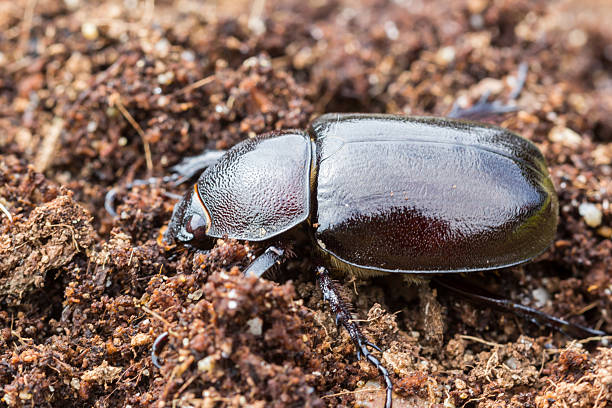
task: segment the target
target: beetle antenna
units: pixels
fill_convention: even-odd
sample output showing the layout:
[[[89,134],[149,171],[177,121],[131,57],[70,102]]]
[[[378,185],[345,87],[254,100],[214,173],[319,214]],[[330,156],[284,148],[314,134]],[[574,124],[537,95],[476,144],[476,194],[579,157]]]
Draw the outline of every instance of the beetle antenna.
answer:
[[[331,310],[336,316],[335,320],[337,325],[342,325],[348,332],[357,350],[357,357],[359,361],[363,355],[371,364],[375,366],[383,378],[386,385],[386,389],[385,408],[392,408],[392,396],[393,386],[388,371],[376,357],[369,351],[368,346],[380,351],[374,344],[366,340],[358,326],[352,319],[345,302],[340,295],[337,287],[330,277],[327,269],[323,267],[316,267],[317,282],[323,294],[323,298],[328,302]]]

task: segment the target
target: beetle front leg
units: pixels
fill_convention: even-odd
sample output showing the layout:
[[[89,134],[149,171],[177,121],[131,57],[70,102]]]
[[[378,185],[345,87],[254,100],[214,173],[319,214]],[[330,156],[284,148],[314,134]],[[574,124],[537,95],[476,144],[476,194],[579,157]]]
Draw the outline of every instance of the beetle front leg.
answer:
[[[151,177],[147,179],[137,179],[125,185],[124,189],[129,190],[136,186],[151,185],[159,182],[168,183],[172,183],[175,187],[193,178],[203,172],[206,168],[211,166],[217,162],[226,152],[225,150],[205,150],[204,152],[196,156],[185,158],[179,163],[170,168],[172,175],[161,177]],[[119,190],[116,186],[106,193],[105,197],[104,206],[107,212],[113,217],[117,216],[114,205],[117,194]],[[169,193],[164,193],[167,197],[180,200],[181,196]]]
[[[174,180],[174,185],[179,185],[186,181],[191,179],[203,172],[207,168],[216,163],[226,152],[226,150],[207,150],[196,156],[185,158],[179,163],[170,168],[175,178]]]
[[[370,353],[368,346],[372,347],[379,351],[381,350],[370,342],[365,339],[358,326],[353,321],[346,305],[339,294],[329,275],[328,269],[322,267],[317,267],[316,272],[317,278],[317,282],[323,294],[323,298],[328,302],[332,311],[336,316],[336,324],[341,325],[346,329],[355,345],[357,352],[357,358],[360,359],[362,355],[372,364],[376,367],[384,379],[386,386],[386,391],[385,408],[391,408],[392,404],[392,396],[393,386],[388,371],[377,358]]]
[[[251,275],[255,276],[259,278],[265,273],[276,265],[280,265],[284,259],[285,254],[286,250],[273,246],[269,246],[263,254],[259,255],[247,268],[244,272],[244,275]]]

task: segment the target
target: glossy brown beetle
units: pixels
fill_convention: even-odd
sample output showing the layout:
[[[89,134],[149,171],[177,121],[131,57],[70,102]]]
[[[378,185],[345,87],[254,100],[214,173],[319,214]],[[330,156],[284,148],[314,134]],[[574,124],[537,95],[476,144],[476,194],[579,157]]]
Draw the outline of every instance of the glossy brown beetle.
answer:
[[[544,251],[553,240],[557,224],[558,200],[542,154],[532,143],[503,128],[472,122],[450,119],[363,114],[327,114],[314,121],[308,131],[295,130],[270,133],[238,144],[207,169],[174,210],[167,233],[167,239],[199,248],[207,247],[212,238],[226,237],[254,241],[269,241],[300,224],[305,224],[324,264],[346,273],[363,276],[399,273],[417,276],[498,269],[526,262]],[[383,374],[387,387],[386,406],[391,407],[392,384],[386,369],[370,352],[363,337],[331,283],[327,269],[320,265],[317,269],[318,282],[337,319],[348,331],[357,348]],[[259,276],[284,258],[284,250],[271,246],[249,266],[246,272]]]

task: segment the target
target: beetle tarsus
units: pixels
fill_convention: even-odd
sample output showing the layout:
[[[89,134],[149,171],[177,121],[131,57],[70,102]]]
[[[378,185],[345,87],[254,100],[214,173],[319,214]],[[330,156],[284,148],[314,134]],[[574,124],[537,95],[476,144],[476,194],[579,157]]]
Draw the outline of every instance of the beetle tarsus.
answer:
[[[168,341],[169,337],[169,332],[164,332],[158,336],[155,340],[152,346],[151,353],[152,364],[160,370],[162,366],[159,358],[159,354]]]
[[[383,378],[386,386],[386,391],[385,408],[391,408],[392,404],[392,396],[393,386],[388,371],[376,357],[369,351],[368,346],[380,351],[378,347],[365,339],[359,328],[351,318],[349,311],[333,283],[326,268],[322,267],[317,267],[316,272],[318,284],[323,294],[323,298],[328,301],[331,310],[336,316],[335,320],[337,325],[341,324],[346,329],[355,345],[357,352],[357,359],[360,360],[363,355],[369,362],[375,366]]]
[[[365,341],[365,345],[369,346],[382,353],[382,351],[379,347],[372,343],[368,341]]]

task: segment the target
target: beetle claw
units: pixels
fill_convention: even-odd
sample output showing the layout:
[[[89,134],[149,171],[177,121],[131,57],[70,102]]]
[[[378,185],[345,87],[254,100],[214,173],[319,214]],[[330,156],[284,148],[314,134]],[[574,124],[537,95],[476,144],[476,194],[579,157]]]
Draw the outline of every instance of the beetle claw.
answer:
[[[161,363],[159,359],[159,354],[165,345],[168,341],[169,334],[168,332],[164,332],[157,337],[154,342],[152,346],[151,353],[151,357],[153,365],[159,369],[162,367]]]
[[[382,353],[382,350],[377,346],[371,342],[367,341],[365,341],[365,343],[368,347],[369,346]]]

